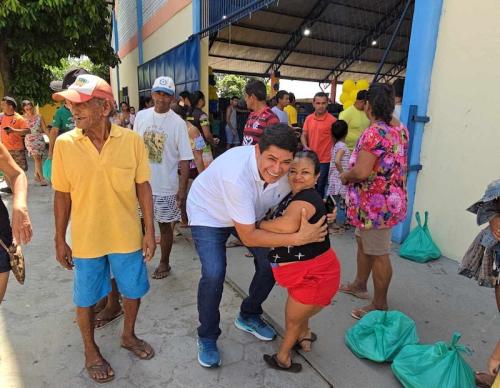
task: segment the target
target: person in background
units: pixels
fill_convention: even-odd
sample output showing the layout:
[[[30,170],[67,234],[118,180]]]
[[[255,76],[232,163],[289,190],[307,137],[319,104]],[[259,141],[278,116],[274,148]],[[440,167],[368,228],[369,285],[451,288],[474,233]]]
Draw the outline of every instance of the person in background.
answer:
[[[284,111],[285,107],[289,104],[289,94],[288,92],[284,90],[279,90],[275,97],[276,104],[277,105],[272,108],[273,113],[278,117],[281,123],[288,124],[289,122],[288,114]]]
[[[393,85],[395,94],[395,104],[394,117],[399,120],[401,120],[401,115],[402,101],[404,89],[405,79],[403,78],[399,78],[394,81]]]
[[[151,181],[154,209],[154,218],[160,228],[160,240],[161,256],[159,264],[152,275],[152,279],[162,279],[168,276],[171,270],[170,257],[174,234],[174,223],[181,220],[181,208],[185,206],[189,173],[189,161],[194,160],[188,135],[188,131],[185,121],[169,108],[175,97],[175,84],[171,78],[163,76],[156,79],[151,90],[155,107],[139,112],[135,121],[134,129],[143,139],[148,151],[151,174]],[[180,178],[177,172],[180,168]]]
[[[340,291],[351,294],[362,299],[368,299],[367,284],[370,274],[373,274],[374,295],[370,304],[352,310],[351,317],[359,319],[372,310],[388,310],[387,296],[392,274],[390,256],[392,227],[405,219],[407,211],[407,200],[406,181],[409,133],[407,129],[398,121],[393,119],[394,105],[394,93],[391,85],[374,83],[369,87],[366,112],[371,124],[362,134],[351,156],[348,171],[344,171],[340,176],[342,184],[348,184],[347,205],[347,214],[351,224],[356,227],[357,253],[357,273],[354,281],[341,286]]]
[[[293,93],[289,93],[289,103],[284,109],[288,116],[288,125],[293,127],[297,127],[298,125],[298,114],[296,106],[296,101],[295,96]]]
[[[201,134],[203,135],[205,142],[209,143],[212,147],[216,147],[219,143],[219,139],[214,137],[210,129],[209,116],[202,110],[205,105],[205,97],[202,91],[199,90],[190,95],[191,110],[188,116],[187,120],[196,127],[197,127]]]
[[[226,146],[228,150],[234,146],[239,145],[240,141],[238,136],[237,127],[237,113],[236,108],[238,104],[239,99],[236,95],[230,98],[230,103],[226,110],[226,125],[225,129],[226,137]]]
[[[126,101],[122,101],[120,105],[120,112],[118,115],[118,121],[116,124],[125,128],[129,129],[133,128],[133,122],[135,118],[136,117],[132,118],[131,115],[129,105]]]
[[[16,163],[4,145],[0,143],[0,170],[11,184],[13,194],[12,201],[12,225],[9,219],[8,211],[3,201],[0,198],[0,238],[5,245],[9,247],[13,244],[26,244],[32,239],[32,227],[27,205],[27,195],[28,185],[25,173]],[[9,275],[11,268],[9,255],[4,248],[0,246],[0,305],[3,300],[7,287]]]
[[[337,120],[332,127],[332,135],[335,142],[331,152],[331,158],[328,182],[327,196],[332,196],[337,210],[337,215],[335,224],[333,227],[333,233],[342,233],[344,229],[346,214],[346,201],[347,186],[343,185],[340,179],[340,176],[343,172],[348,170],[349,161],[351,154],[345,142],[346,137],[348,133],[348,127],[346,122],[342,120]]]
[[[16,112],[17,104],[16,100],[8,96],[2,97],[1,108],[3,113],[0,118],[0,129],[1,141],[7,149],[14,160],[22,170],[27,171],[28,167],[23,135],[30,133],[29,124],[21,115]],[[12,188],[8,178],[6,180],[8,187],[1,188],[0,191],[5,193],[12,194]]]
[[[301,138],[301,142],[305,150],[311,149],[317,154],[320,161],[320,174],[317,186],[317,192],[324,198],[326,185],[328,180],[328,175],[330,164],[333,141],[331,129],[336,120],[334,116],[327,112],[328,104],[328,95],[323,92],[319,92],[314,95],[313,101],[314,113],[308,115],[304,123]]]
[[[146,147],[138,134],[128,129],[112,124],[109,118],[114,109],[114,99],[110,85],[99,77],[87,74],[78,76],[75,82],[65,91],[53,94],[53,99],[60,101],[66,99],[78,127],[59,137],[54,147],[52,179],[54,190],[55,241],[56,257],[61,266],[74,272],[74,301],[77,313],[77,320],[83,340],[86,370],[90,378],[101,384],[115,379],[115,374],[109,363],[102,355],[94,337],[94,305],[111,291],[110,273],[112,272],[123,298],[124,314],[124,324],[120,345],[141,360],[150,360],[156,353],[151,345],[136,336],[135,327],[141,299],[149,290],[146,263],[153,258],[155,250],[152,195],[149,183],[150,172]],[[72,248],[66,243],[66,232],[70,217]],[[144,234],[142,231],[137,209],[138,203],[144,217]]]
[[[24,113],[23,117],[27,122],[31,132],[25,135],[25,145],[29,155],[34,159],[35,169],[35,181],[39,183],[42,186],[47,186],[48,183],[43,176],[42,165],[42,161],[43,157],[46,153],[46,148],[45,141],[42,134],[49,134],[42,116],[36,113],[33,104],[30,100],[22,100],[22,106]]]
[[[292,372],[299,372],[302,368],[301,364],[292,362],[292,349],[301,349],[307,352],[311,350],[311,345],[317,338],[309,327],[309,320],[325,307],[329,306],[338,289],[340,280],[340,265],[336,255],[331,247],[328,235],[321,241],[298,246],[283,246],[271,249],[268,256],[276,282],[289,291],[285,309],[285,332],[283,341],[277,354],[264,356],[265,361],[271,368]],[[322,198],[315,189],[316,182],[319,178],[320,164],[318,157],[313,151],[302,151],[295,154],[288,173],[288,180],[292,191],[280,203],[269,219],[258,223],[258,228],[271,233],[296,233],[300,227],[302,212],[305,208],[307,221],[313,224],[328,213]]]
[[[179,106],[188,108],[191,107],[190,95],[189,91],[185,90],[179,94],[179,98],[177,103]]]
[[[258,143],[266,127],[280,123],[279,119],[266,104],[266,86],[261,80],[249,80],[245,87],[244,97],[247,109],[251,110],[245,125],[243,133],[244,136],[242,145],[254,145]]]
[[[130,114],[135,116],[136,114],[136,112],[135,107],[131,106],[130,107]]]
[[[356,100],[354,104],[339,114],[339,119],[344,120],[348,126],[348,133],[345,142],[349,150],[353,150],[362,132],[370,125],[370,121],[365,112],[365,106],[367,98],[367,90],[362,90],[357,93]]]

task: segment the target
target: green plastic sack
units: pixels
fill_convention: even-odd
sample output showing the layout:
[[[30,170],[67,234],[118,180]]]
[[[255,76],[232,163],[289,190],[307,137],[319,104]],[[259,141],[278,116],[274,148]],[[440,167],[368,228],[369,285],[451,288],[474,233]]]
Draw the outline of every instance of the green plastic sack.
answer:
[[[43,163],[42,167],[42,171],[44,178],[48,181],[52,180],[51,179],[52,161],[51,159],[46,159]]]
[[[345,337],[346,346],[359,358],[365,358],[377,362],[381,362],[392,361],[394,358],[404,346],[418,343],[419,339],[416,330],[415,322],[409,317],[400,311],[384,311],[376,310],[368,313],[346,332]]]
[[[399,254],[403,258],[422,263],[432,260],[437,259],[442,255],[440,250],[433,240],[428,227],[428,213],[426,210],[424,225],[422,226],[419,212],[416,212],[416,218],[418,225],[413,229],[400,247]]]
[[[431,345],[411,345],[404,347],[394,360],[392,367],[393,372],[405,388],[475,388],[475,378],[473,370],[462,357],[460,353],[465,353],[470,355],[471,351],[465,346],[456,344],[462,335],[457,332],[453,333],[451,344],[441,341]]]

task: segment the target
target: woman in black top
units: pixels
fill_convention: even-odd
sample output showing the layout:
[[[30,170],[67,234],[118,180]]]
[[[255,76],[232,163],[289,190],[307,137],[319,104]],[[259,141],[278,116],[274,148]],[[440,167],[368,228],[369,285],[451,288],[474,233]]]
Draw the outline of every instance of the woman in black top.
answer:
[[[28,214],[27,203],[27,180],[24,171],[16,164],[7,150],[1,143],[0,146],[0,170],[9,182],[13,192],[12,205],[12,228],[9,220],[9,216],[6,207],[0,198],[0,238],[8,248],[14,242],[27,244],[31,239],[32,235],[31,222]],[[9,255],[0,244],[0,304],[5,294],[10,270],[10,264]]]
[[[269,259],[273,268],[273,273],[277,283],[288,289],[288,298],[285,310],[286,329],[283,342],[278,353],[274,355],[264,355],[264,359],[272,368],[294,372],[298,372],[302,369],[300,364],[292,362],[291,355],[292,348],[301,348],[305,351],[310,351],[311,343],[316,340],[316,336],[309,328],[309,319],[331,303],[332,298],[338,290],[340,279],[340,266],[335,253],[330,246],[328,234],[323,241],[300,246],[277,247],[271,250],[269,254]],[[327,213],[323,200],[315,190],[315,186],[319,177],[320,165],[317,155],[311,151],[303,151],[296,154],[293,162],[290,167],[288,178],[292,191],[278,206],[270,220],[260,222],[259,228],[276,233],[291,233],[299,231],[302,211],[305,211],[309,222],[316,222]]]

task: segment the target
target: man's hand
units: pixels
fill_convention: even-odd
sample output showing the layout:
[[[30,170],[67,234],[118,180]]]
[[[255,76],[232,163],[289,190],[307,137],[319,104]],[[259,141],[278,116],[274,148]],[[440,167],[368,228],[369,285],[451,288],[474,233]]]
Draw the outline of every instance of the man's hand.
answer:
[[[340,174],[340,179],[342,184],[345,185],[349,183],[347,177],[346,179],[346,174],[348,173],[344,172]]]
[[[500,241],[500,215],[496,215],[493,219],[491,219],[489,223],[490,225],[491,231],[496,239]]]
[[[73,263],[72,252],[71,248],[69,247],[65,240],[56,240],[56,258],[59,263],[65,268],[71,271],[74,265]]]
[[[13,239],[15,243],[19,243],[26,244],[31,240],[32,236],[32,228],[30,218],[28,213],[28,209],[24,206],[14,206],[12,216],[12,229]]]
[[[143,238],[142,251],[143,256],[145,262],[149,262],[153,258],[155,251],[156,247],[155,236],[154,238],[154,233],[146,233]]]
[[[313,224],[309,223],[307,217],[305,209],[302,209],[301,216],[301,222],[299,231],[297,233],[298,237],[298,241],[296,245],[303,245],[316,242],[322,242],[327,234],[327,225],[325,221],[325,216],[321,217],[319,221]]]

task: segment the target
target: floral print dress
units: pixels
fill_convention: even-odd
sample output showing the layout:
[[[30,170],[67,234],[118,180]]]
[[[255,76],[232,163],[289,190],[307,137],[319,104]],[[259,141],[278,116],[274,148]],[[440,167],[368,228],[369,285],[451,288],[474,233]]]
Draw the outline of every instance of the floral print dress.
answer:
[[[356,163],[360,151],[367,151],[377,157],[373,170],[367,179],[361,182],[349,184],[347,199],[347,215],[352,225],[360,229],[376,229],[391,228],[406,217],[407,207],[407,195],[406,186],[409,132],[403,125],[392,126],[380,120],[371,124],[361,135],[351,156],[349,165],[351,169]]]
[[[24,117],[28,122],[30,130],[30,133],[25,135],[25,145],[28,152],[30,156],[41,156],[43,157],[46,152],[46,145],[43,136],[43,131],[41,125],[41,115],[35,115],[30,118]]]

